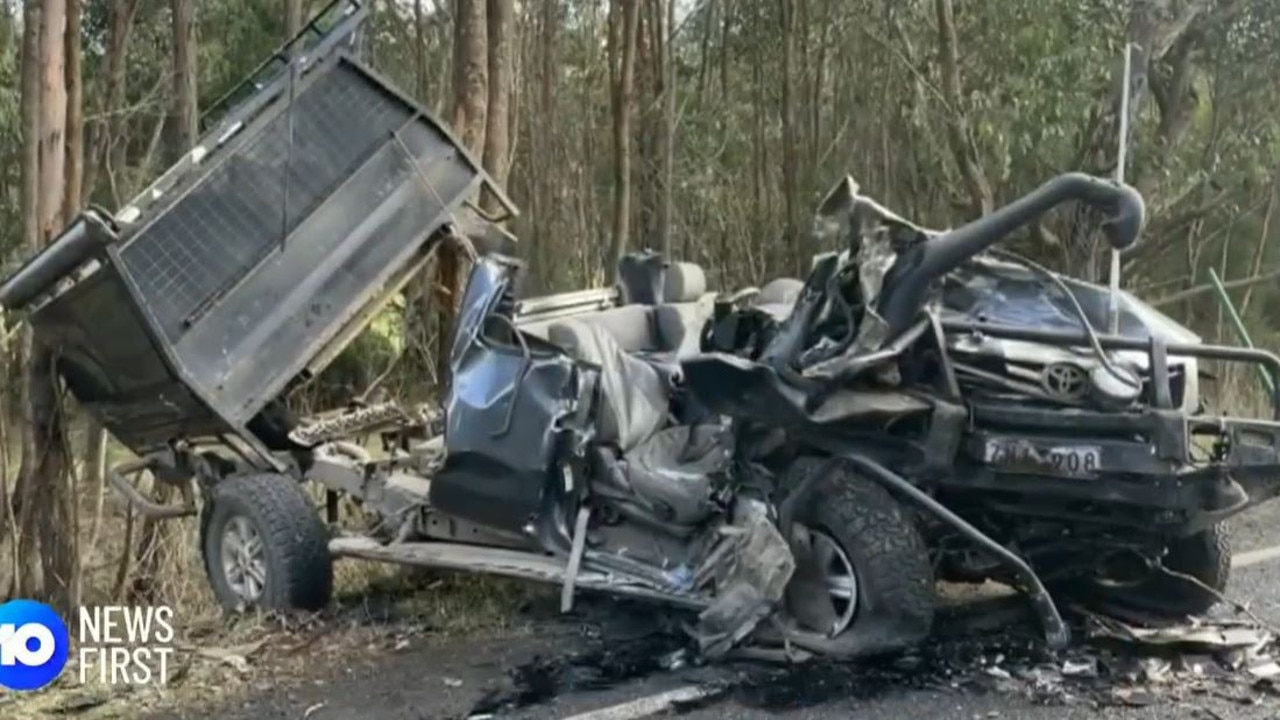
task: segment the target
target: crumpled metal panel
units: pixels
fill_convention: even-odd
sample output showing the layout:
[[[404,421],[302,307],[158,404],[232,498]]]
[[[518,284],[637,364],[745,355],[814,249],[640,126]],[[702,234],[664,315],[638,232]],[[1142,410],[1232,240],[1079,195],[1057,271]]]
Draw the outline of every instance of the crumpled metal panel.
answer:
[[[496,528],[520,531],[538,514],[554,466],[561,421],[576,409],[579,375],[573,362],[560,352],[528,347],[518,336],[507,342],[490,335],[511,330],[501,319],[486,327],[499,303],[507,297],[511,269],[493,256],[479,259],[473,268],[461,306],[451,353],[452,383],[446,407],[445,445],[448,453],[443,468],[433,477],[430,499],[432,506],[446,513]]]

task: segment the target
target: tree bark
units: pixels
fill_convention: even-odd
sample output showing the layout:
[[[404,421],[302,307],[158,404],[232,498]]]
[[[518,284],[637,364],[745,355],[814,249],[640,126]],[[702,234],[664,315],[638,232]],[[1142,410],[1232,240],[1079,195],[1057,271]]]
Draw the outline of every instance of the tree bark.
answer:
[[[173,164],[193,148],[198,137],[197,70],[196,24],[192,0],[171,0],[172,24],[172,79],[169,114],[165,124],[166,138],[164,156],[167,164]]]
[[[514,16],[514,0],[487,0],[487,51],[488,89],[484,138],[483,165],[498,186],[506,187],[510,165],[510,99],[513,71],[512,57],[514,46],[512,36]],[[484,202],[488,211],[497,211],[498,204],[495,198],[486,195]]]
[[[415,89],[418,101],[425,103],[429,102],[428,83],[426,24],[422,6],[423,0],[414,0],[413,11],[415,35],[414,51],[415,69]]]
[[[939,63],[943,95],[949,107],[945,109],[947,134],[950,147],[964,183],[969,217],[976,217],[990,213],[992,209],[992,193],[977,156],[962,95],[959,71],[959,59],[952,0],[934,0],[939,39]]]
[[[303,3],[302,0],[284,0],[285,32],[285,38],[286,42],[292,39],[301,31],[304,21]]]
[[[31,421],[31,400],[29,376],[33,346],[30,327],[22,328],[15,359],[17,376],[24,379],[18,383],[17,409],[23,420],[20,424],[20,469],[13,489],[10,521],[16,526],[9,528],[14,536],[14,556],[16,561],[13,594],[31,596],[40,592],[40,568],[35,526],[34,472],[37,459],[36,431]],[[20,205],[23,245],[28,254],[40,250],[39,185],[41,84],[40,23],[42,0],[26,0],[23,17],[21,92],[22,153],[20,167]]]
[[[454,89],[453,127],[463,143],[473,154],[482,155],[485,142],[487,101],[488,97],[487,0],[457,0],[455,13],[453,79]]]
[[[124,119],[120,111],[126,87],[126,58],[139,0],[116,0],[112,5],[103,61],[105,70],[102,80],[101,102],[93,104],[99,116],[89,124],[84,179],[85,201],[92,197],[97,187],[99,175],[103,168],[120,169],[124,163],[124,144],[121,140]]]
[[[798,154],[796,145],[794,76],[795,56],[795,10],[792,0],[779,0],[779,11],[782,49],[781,66],[781,127],[783,200],[785,216],[784,231],[787,246],[791,248],[795,272],[803,277],[810,262],[810,256],[805,251],[798,215]]]
[[[659,247],[664,256],[670,257],[672,252],[672,215],[676,126],[677,72],[674,56],[675,38],[675,0],[660,0],[665,14],[659,57],[659,85],[661,89],[662,115],[657,142],[661,165],[657,198],[656,227]]]
[[[67,0],[67,21],[65,35],[66,60],[65,77],[67,92],[66,119],[67,132],[65,147],[66,174],[63,210],[64,219],[70,218],[79,212],[84,203],[84,141],[81,31],[82,17],[82,0]]]
[[[627,249],[631,208],[631,127],[634,92],[635,61],[639,19],[639,0],[616,0],[611,5],[611,12],[621,13],[619,33],[621,48],[616,48],[614,54],[619,56],[617,78],[614,89],[614,199],[612,237],[609,255],[606,259],[605,273],[611,282],[616,281],[617,263]]]
[[[53,350],[37,343],[32,345],[32,359],[28,374],[30,407],[29,420],[34,432],[35,461],[31,463],[30,492],[39,535],[44,594],[60,609],[70,609],[74,601],[76,553],[74,496],[70,481],[64,414],[55,371],[55,356]],[[67,14],[66,0],[43,0],[40,19],[40,112],[37,211],[40,246],[49,244],[62,231],[65,182],[67,100],[65,43]]]
[[[85,191],[83,179],[84,161],[83,93],[81,28],[82,24],[82,0],[67,0],[67,17],[64,40],[66,58],[65,79],[67,92],[66,111],[66,139],[64,148],[66,168],[62,213],[64,222],[80,212],[84,204]],[[78,605],[82,596],[82,552],[79,544],[80,534],[80,514],[77,509],[75,488],[70,486],[67,491],[73,495],[68,500],[72,516],[71,532],[61,531],[71,537],[70,560],[70,581],[68,606]],[[75,478],[69,457],[67,458],[69,485],[74,485]],[[87,432],[102,434],[94,422]],[[63,447],[68,447],[64,438]]]
[[[488,53],[487,0],[457,0],[454,10],[453,91],[453,128],[463,144],[473,155],[483,158],[486,132],[488,93]],[[450,243],[439,250],[437,300],[439,331],[436,357],[437,375],[445,387],[450,382],[447,351],[463,284],[463,263],[458,250]]]
[[[1117,70],[1111,92],[1085,135],[1084,143],[1078,154],[1079,164],[1095,175],[1110,175],[1115,173],[1120,137],[1120,106],[1125,85],[1130,86],[1125,139],[1128,159],[1136,156],[1133,142],[1138,118],[1151,85],[1151,70],[1186,36],[1194,33],[1193,25],[1207,13],[1212,0],[1191,0],[1176,4],[1171,0],[1131,0],[1125,40],[1133,45],[1130,61],[1130,77],[1123,77],[1123,55],[1116,60]],[[1096,214],[1080,207],[1073,215],[1069,229],[1068,264],[1070,270],[1091,281],[1101,278],[1104,253],[1096,252],[1102,247],[1096,240]],[[1190,47],[1182,46],[1179,53],[1187,53],[1182,59],[1175,57],[1173,72],[1164,85],[1155,91],[1162,106],[1161,130],[1170,134],[1163,139],[1170,144],[1180,133],[1186,110],[1183,96],[1191,87],[1185,80],[1189,77],[1190,67],[1176,67],[1190,61]],[[1153,205],[1149,180],[1126,168],[1126,180],[1147,194],[1147,204]]]

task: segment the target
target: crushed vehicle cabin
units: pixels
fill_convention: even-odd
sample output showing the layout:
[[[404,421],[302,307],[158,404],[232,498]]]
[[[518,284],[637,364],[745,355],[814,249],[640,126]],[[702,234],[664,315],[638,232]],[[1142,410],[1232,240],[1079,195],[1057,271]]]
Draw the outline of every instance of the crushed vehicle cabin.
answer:
[[[1210,345],[1129,294],[1122,297],[1118,334],[1103,334],[1107,292],[999,252],[993,245],[1061,203],[1084,202],[1104,215],[1102,230],[1117,249],[1136,243],[1143,223],[1143,199],[1130,187],[1078,174],[1064,174],[1004,208],[954,230],[929,231],[896,216],[842,180],[818,209],[814,229],[824,248],[806,279],[777,278],[758,289],[712,293],[699,266],[639,252],[622,259],[618,287],[519,299],[511,238],[470,203],[483,187],[512,214],[513,206],[445,127],[357,59],[351,49],[366,10],[356,0],[337,0],[245,84],[246,93],[179,163],[119,213],[90,209],[0,286],[0,305],[25,317],[38,341],[57,349],[59,373],[82,406],[138,457],[109,471],[110,482],[139,510],[154,517],[199,514],[203,557],[214,592],[226,607],[318,608],[331,598],[333,557],[354,557],[512,576],[559,584],[565,609],[579,590],[642,598],[695,612],[689,631],[710,658],[747,646],[765,653],[850,657],[914,644],[931,632],[935,580],[1000,580],[1028,594],[1054,648],[1069,641],[1056,601],[1105,599],[1149,613],[1177,616],[1205,611],[1226,583],[1230,560],[1222,520],[1280,492],[1280,423],[1207,415],[1198,399],[1198,360],[1217,359],[1262,364],[1275,376],[1280,360],[1268,352]],[[449,353],[451,385],[440,409],[380,403],[298,420],[287,411],[287,395],[331,362],[444,242],[475,250]],[[375,522],[362,535],[332,533],[339,495],[357,499]],[[156,506],[129,481],[144,471],[182,491],[179,505]],[[325,488],[329,502],[322,520],[303,484]],[[385,452],[375,454],[359,439],[380,435]]]

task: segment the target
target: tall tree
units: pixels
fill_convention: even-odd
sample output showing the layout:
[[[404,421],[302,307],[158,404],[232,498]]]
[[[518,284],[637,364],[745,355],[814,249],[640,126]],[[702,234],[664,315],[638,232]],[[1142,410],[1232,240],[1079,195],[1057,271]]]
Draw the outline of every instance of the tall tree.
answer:
[[[190,0],[171,0],[172,26],[172,69],[169,113],[165,123],[167,138],[165,156],[170,164],[175,162],[195,145],[198,133],[197,82],[198,72],[197,61],[195,4]]]
[[[284,0],[285,32],[285,40],[293,39],[301,30],[304,23],[303,0]]]
[[[514,0],[488,0],[487,13],[487,57],[488,87],[484,139],[483,164],[485,168],[499,186],[506,186],[510,162],[511,91],[512,85],[514,44],[513,40]],[[489,197],[486,201],[490,210],[496,210],[496,201]]]
[[[1148,94],[1154,95],[1161,114],[1157,143],[1167,152],[1180,136],[1189,112],[1185,99],[1190,91],[1189,64],[1203,36],[1200,31],[1214,2],[1210,0],[1130,0],[1124,38],[1132,47],[1128,77],[1124,76],[1122,59],[1115,59],[1111,91],[1096,110],[1084,135],[1085,142],[1078,157],[1087,170],[1101,176],[1115,173],[1120,142],[1126,144],[1131,164],[1136,147],[1138,119]],[[1068,262],[1070,269],[1091,280],[1103,279],[1104,256],[1096,228],[1096,214],[1082,209],[1075,214],[1069,231]],[[1141,175],[1126,168],[1126,180],[1150,195],[1154,185],[1155,163],[1149,163]],[[1174,57],[1174,73],[1154,73],[1171,53]],[[1126,84],[1129,91],[1127,114],[1122,123],[1121,101]],[[1237,4],[1234,0],[1220,0],[1219,9],[1225,15]],[[1194,268],[1190,268],[1189,283],[1194,281]],[[1125,129],[1125,137],[1120,138],[1122,125]]]
[[[13,596],[32,595],[39,592],[41,570],[36,529],[35,470],[38,452],[36,429],[31,421],[32,405],[30,374],[33,346],[30,326],[25,326],[14,359],[19,378],[18,411],[21,415],[21,464],[11,503],[14,544]],[[20,214],[22,226],[22,248],[29,254],[40,250],[39,196],[41,79],[41,26],[42,0],[26,0],[23,15],[23,33],[21,57],[21,108]]]
[[[82,0],[67,0],[67,17],[64,42],[66,58],[65,79],[67,89],[65,158],[66,168],[62,213],[64,221],[76,215],[83,207],[85,198],[84,175],[84,121],[82,63]],[[80,515],[76,510],[74,497],[69,500],[73,520],[70,534],[78,540],[73,549],[69,604],[79,604],[81,596],[83,554],[79,546]],[[97,480],[99,467],[96,461],[105,442],[104,434],[94,422],[88,431],[87,454],[85,458],[86,480],[91,483]]]
[[[478,156],[482,155],[485,142],[489,63],[487,47],[487,0],[457,0],[455,10],[453,75],[453,128],[467,148]]]
[[[66,442],[64,409],[54,368],[56,360],[53,349],[34,342],[28,375],[30,408],[28,420],[34,432],[35,461],[29,465],[31,472],[28,482],[31,500],[29,507],[36,514],[43,574],[43,592],[56,604],[68,610],[75,601],[74,588],[77,559],[74,498]],[[39,164],[36,203],[39,245],[46,246],[63,230],[67,104],[65,39],[67,15],[67,0],[43,0],[40,13],[39,57],[40,61],[39,122]]]
[[[672,215],[678,78],[675,54],[676,33],[675,22],[675,12],[676,0],[656,0],[658,24],[662,30],[656,34],[658,46],[658,84],[662,110],[657,137],[657,147],[660,163],[658,178],[656,222],[657,244],[663,254],[669,257],[672,251]]]
[[[779,0],[781,40],[781,103],[780,108],[782,132],[782,189],[785,212],[784,229],[787,247],[792,250],[793,264],[797,273],[803,273],[808,261],[800,228],[798,188],[798,159],[795,100],[795,78],[796,26],[794,0]]]
[[[614,17],[610,21],[618,28],[614,36],[618,42],[611,43],[611,65],[616,64],[617,68],[613,91],[614,197],[611,245],[605,268],[606,275],[611,281],[616,278],[617,264],[628,246],[631,211],[632,120],[634,101],[635,62],[639,20],[639,0],[614,0],[609,8]]]
[[[67,17],[65,33],[67,106],[66,111],[66,122],[67,130],[65,147],[66,169],[66,184],[64,196],[63,217],[70,218],[82,208],[84,192],[84,123],[82,79],[82,0],[67,0]]]
[[[453,86],[453,129],[468,150],[483,161],[486,144],[487,107],[489,97],[487,0],[457,0],[454,10]],[[437,306],[439,310],[439,342],[436,353],[437,375],[443,382],[448,383],[447,349],[462,286],[463,261],[461,249],[449,243],[439,251],[437,266],[438,280]]]
[[[948,106],[945,110],[947,137],[955,161],[960,171],[966,197],[965,205],[970,216],[975,217],[989,213],[992,209],[992,192],[979,162],[971,133],[961,88],[959,65],[959,54],[952,0],[935,0],[935,10],[939,41],[939,64],[942,83],[942,93]]]
[[[103,73],[98,79],[99,88],[98,101],[94,105],[97,117],[87,127],[88,138],[84,174],[84,188],[89,198],[95,193],[100,173],[105,169],[111,181],[111,197],[118,205],[120,198],[114,180],[115,173],[124,170],[125,158],[125,144],[122,138],[124,124],[122,106],[126,91],[126,60],[140,0],[113,0],[110,6],[105,51],[102,59]]]

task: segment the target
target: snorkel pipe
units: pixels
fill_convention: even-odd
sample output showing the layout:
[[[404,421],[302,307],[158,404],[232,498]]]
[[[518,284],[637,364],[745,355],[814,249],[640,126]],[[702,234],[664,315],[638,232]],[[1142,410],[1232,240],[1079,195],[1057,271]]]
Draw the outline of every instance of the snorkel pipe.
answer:
[[[924,241],[902,251],[885,277],[876,310],[888,325],[888,337],[893,338],[907,329],[923,307],[932,283],[975,255],[985,250],[1012,232],[1034,221],[1053,208],[1071,199],[1083,202],[1106,213],[1101,229],[1113,249],[1124,250],[1136,244],[1144,223],[1145,207],[1141,195],[1131,186],[1073,171],[1054,178],[1030,193],[988,215]]]

